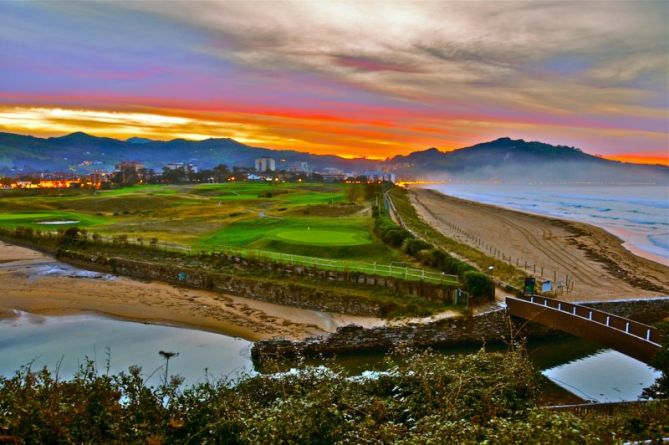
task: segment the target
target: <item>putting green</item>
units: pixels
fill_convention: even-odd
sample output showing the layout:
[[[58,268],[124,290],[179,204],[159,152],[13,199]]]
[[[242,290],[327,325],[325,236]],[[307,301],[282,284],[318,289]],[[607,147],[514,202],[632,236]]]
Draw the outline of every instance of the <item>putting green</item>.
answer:
[[[274,237],[279,240],[300,244],[318,245],[327,246],[351,246],[369,244],[371,241],[364,232],[315,229],[287,230],[275,233]]]

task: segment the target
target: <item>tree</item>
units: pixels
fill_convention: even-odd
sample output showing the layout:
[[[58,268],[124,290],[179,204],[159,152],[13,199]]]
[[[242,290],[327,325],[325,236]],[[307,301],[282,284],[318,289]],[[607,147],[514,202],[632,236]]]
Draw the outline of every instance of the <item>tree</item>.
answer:
[[[365,194],[363,188],[359,184],[355,184],[350,186],[346,188],[345,193],[346,197],[350,203],[354,203],[360,201],[364,198]]]

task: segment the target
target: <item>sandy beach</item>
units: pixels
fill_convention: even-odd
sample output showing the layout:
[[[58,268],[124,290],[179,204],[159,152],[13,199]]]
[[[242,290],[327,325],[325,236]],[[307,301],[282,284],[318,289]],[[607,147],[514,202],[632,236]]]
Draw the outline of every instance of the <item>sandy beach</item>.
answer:
[[[474,237],[499,250],[515,265],[516,258],[520,259],[521,269],[527,260],[529,272],[533,273],[536,264],[536,278],[564,280],[568,277],[573,283],[573,291],[562,294],[559,298],[572,301],[592,301],[669,295],[669,267],[636,255],[623,247],[621,240],[603,229],[586,224],[529,214],[451,197],[430,189],[412,188],[410,194],[412,202],[423,219],[445,235],[475,247]]]
[[[148,323],[186,326],[240,337],[253,341],[278,336],[295,339],[332,332],[339,326],[353,323],[369,326],[382,324],[384,320],[327,313],[279,305],[207,291],[175,287],[169,284],[158,282],[147,282],[77,269],[36,251],[0,242],[0,318],[14,316],[13,309],[43,315],[54,315],[92,312],[114,317]]]

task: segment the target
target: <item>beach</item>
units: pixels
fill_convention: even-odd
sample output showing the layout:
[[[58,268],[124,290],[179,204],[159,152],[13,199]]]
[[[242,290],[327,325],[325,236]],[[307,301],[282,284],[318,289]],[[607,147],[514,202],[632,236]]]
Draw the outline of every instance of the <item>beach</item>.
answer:
[[[41,315],[65,315],[90,312],[123,319],[147,323],[190,327],[239,337],[253,341],[275,337],[298,339],[334,331],[339,326],[354,323],[367,326],[377,325],[384,322],[377,319],[328,313],[285,306],[213,292],[173,286],[167,283],[142,281],[82,270],[62,263],[40,252],[0,242],[0,318],[15,317],[15,310]]]
[[[444,195],[434,190],[419,188],[410,188],[411,200],[419,215],[428,223],[448,237],[473,246],[483,243],[508,258],[510,263],[524,269],[527,262],[527,272],[541,280],[560,281],[571,286],[569,291],[558,295],[561,299],[572,301],[594,301],[651,297],[669,295],[669,268],[650,259],[635,255],[624,247],[621,239],[601,228],[582,223],[521,212]]]

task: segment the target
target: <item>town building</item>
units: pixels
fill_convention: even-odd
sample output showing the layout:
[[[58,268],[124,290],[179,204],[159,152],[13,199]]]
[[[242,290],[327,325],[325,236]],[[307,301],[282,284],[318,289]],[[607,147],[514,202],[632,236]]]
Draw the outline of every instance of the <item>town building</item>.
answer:
[[[292,173],[307,173],[311,172],[309,164],[306,162],[295,162],[289,166],[288,171]]]
[[[320,171],[316,173],[321,176],[325,182],[332,182],[343,181],[347,178],[347,174],[343,171],[337,168],[327,167]]]
[[[116,170],[119,175],[119,182],[123,184],[130,184],[146,182],[148,179],[144,173],[146,173],[146,171],[143,164],[135,161],[123,161],[115,166]]]
[[[396,183],[396,177],[395,173],[391,173],[377,170],[375,171],[368,171],[364,172],[362,176],[365,177],[368,182],[389,182]]]
[[[276,162],[274,158],[268,157],[263,157],[255,160],[255,170],[258,172],[266,172],[270,171],[272,172],[276,171]]]
[[[172,163],[168,163],[164,165],[164,168],[168,170],[174,170],[183,169],[185,172],[196,173],[198,172],[198,168],[194,165],[190,163],[174,162]]]

